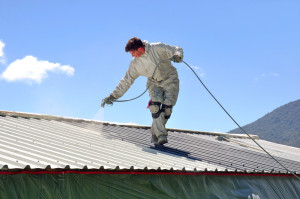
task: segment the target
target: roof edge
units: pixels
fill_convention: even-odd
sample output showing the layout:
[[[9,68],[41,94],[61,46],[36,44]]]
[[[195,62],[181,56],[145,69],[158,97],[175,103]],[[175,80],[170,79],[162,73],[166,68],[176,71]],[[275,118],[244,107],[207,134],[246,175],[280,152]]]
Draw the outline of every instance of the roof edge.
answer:
[[[132,124],[120,123],[103,121],[93,120],[88,119],[76,118],[67,117],[50,115],[31,113],[22,112],[8,111],[0,110],[0,116],[5,116],[20,117],[29,118],[40,119],[64,121],[82,121],[91,123],[95,123],[108,124],[122,126],[138,128],[144,128],[148,129],[152,127],[149,126],[140,125],[136,124]],[[239,134],[232,134],[217,132],[209,132],[203,131],[187,130],[183,129],[167,128],[167,130],[172,131],[179,131],[184,133],[197,134],[205,135],[220,136],[228,138],[235,138],[250,139],[247,135]],[[260,138],[256,135],[249,135],[254,139],[258,139]]]
[[[195,175],[225,176],[261,176],[284,177],[295,177],[289,173],[274,172],[248,171],[250,172],[244,171],[217,171],[219,170],[214,171],[196,170],[192,171],[176,170],[157,170],[153,169],[149,170],[141,169],[47,169],[49,170],[41,169],[13,169],[11,170],[0,170],[0,175],[6,175],[29,174],[51,174],[58,175],[71,173],[74,174],[103,174],[107,174],[114,175],[112,174],[123,175],[129,175],[127,174],[134,175]],[[299,173],[295,175],[300,177]]]

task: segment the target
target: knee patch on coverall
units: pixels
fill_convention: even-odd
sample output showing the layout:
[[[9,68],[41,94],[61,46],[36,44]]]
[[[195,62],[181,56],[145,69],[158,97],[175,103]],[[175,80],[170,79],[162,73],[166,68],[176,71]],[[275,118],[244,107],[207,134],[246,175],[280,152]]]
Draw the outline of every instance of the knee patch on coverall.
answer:
[[[169,119],[171,115],[172,111],[172,107],[174,106],[170,105],[167,105],[163,104],[162,107],[161,112],[164,112],[165,114],[165,119]]]
[[[172,107],[173,107],[172,105],[168,105],[162,104],[159,102],[150,102],[149,105],[150,105],[149,107],[151,114],[152,112],[152,117],[155,119],[159,117],[162,112],[166,113],[164,115],[165,119],[169,119],[171,115],[172,111]]]
[[[151,114],[152,112],[152,117],[154,118],[158,118],[160,116],[161,110],[161,103],[159,102],[153,102],[153,101],[149,103],[149,107]]]

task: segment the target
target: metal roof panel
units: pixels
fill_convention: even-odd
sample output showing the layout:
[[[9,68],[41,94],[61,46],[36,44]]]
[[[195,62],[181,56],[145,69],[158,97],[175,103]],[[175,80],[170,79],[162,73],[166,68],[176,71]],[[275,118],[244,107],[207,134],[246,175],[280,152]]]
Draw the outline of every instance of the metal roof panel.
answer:
[[[264,172],[285,172],[285,170],[264,153],[256,147],[252,140],[244,136],[205,132],[174,129],[169,129],[169,143],[162,147],[156,147],[150,143],[151,136],[150,127],[134,125],[116,124],[87,120],[34,114],[0,111],[0,157],[0,168],[7,164],[9,169],[24,169],[25,167],[45,169],[49,167],[62,169],[68,167],[72,169],[97,169],[101,168],[108,169],[141,169],[195,171],[228,171],[251,172],[255,171]],[[280,146],[276,144],[261,140],[257,136],[252,135],[254,139],[264,146],[274,154],[276,158],[291,170],[300,172],[299,148],[291,149],[287,146]],[[224,137],[224,141],[217,140],[219,136]]]

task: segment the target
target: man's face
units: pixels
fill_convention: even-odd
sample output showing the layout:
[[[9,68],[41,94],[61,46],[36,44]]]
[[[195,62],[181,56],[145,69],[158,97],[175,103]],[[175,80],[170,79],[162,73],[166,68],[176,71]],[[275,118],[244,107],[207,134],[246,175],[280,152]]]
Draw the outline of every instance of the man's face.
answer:
[[[134,57],[139,58],[140,57],[145,53],[145,49],[142,47],[138,48],[137,50],[133,50],[129,51],[133,58]]]

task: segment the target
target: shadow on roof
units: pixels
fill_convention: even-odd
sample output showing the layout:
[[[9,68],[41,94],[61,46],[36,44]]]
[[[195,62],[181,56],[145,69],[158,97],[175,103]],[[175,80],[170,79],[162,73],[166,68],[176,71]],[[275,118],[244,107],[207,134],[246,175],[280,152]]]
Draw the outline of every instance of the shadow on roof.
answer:
[[[148,148],[153,149],[157,151],[166,153],[178,156],[183,157],[194,160],[202,161],[202,159],[195,157],[191,156],[189,152],[182,150],[176,149],[171,147],[158,145],[154,145],[156,146],[151,146]],[[146,151],[148,152],[150,151],[144,150],[142,151]]]

